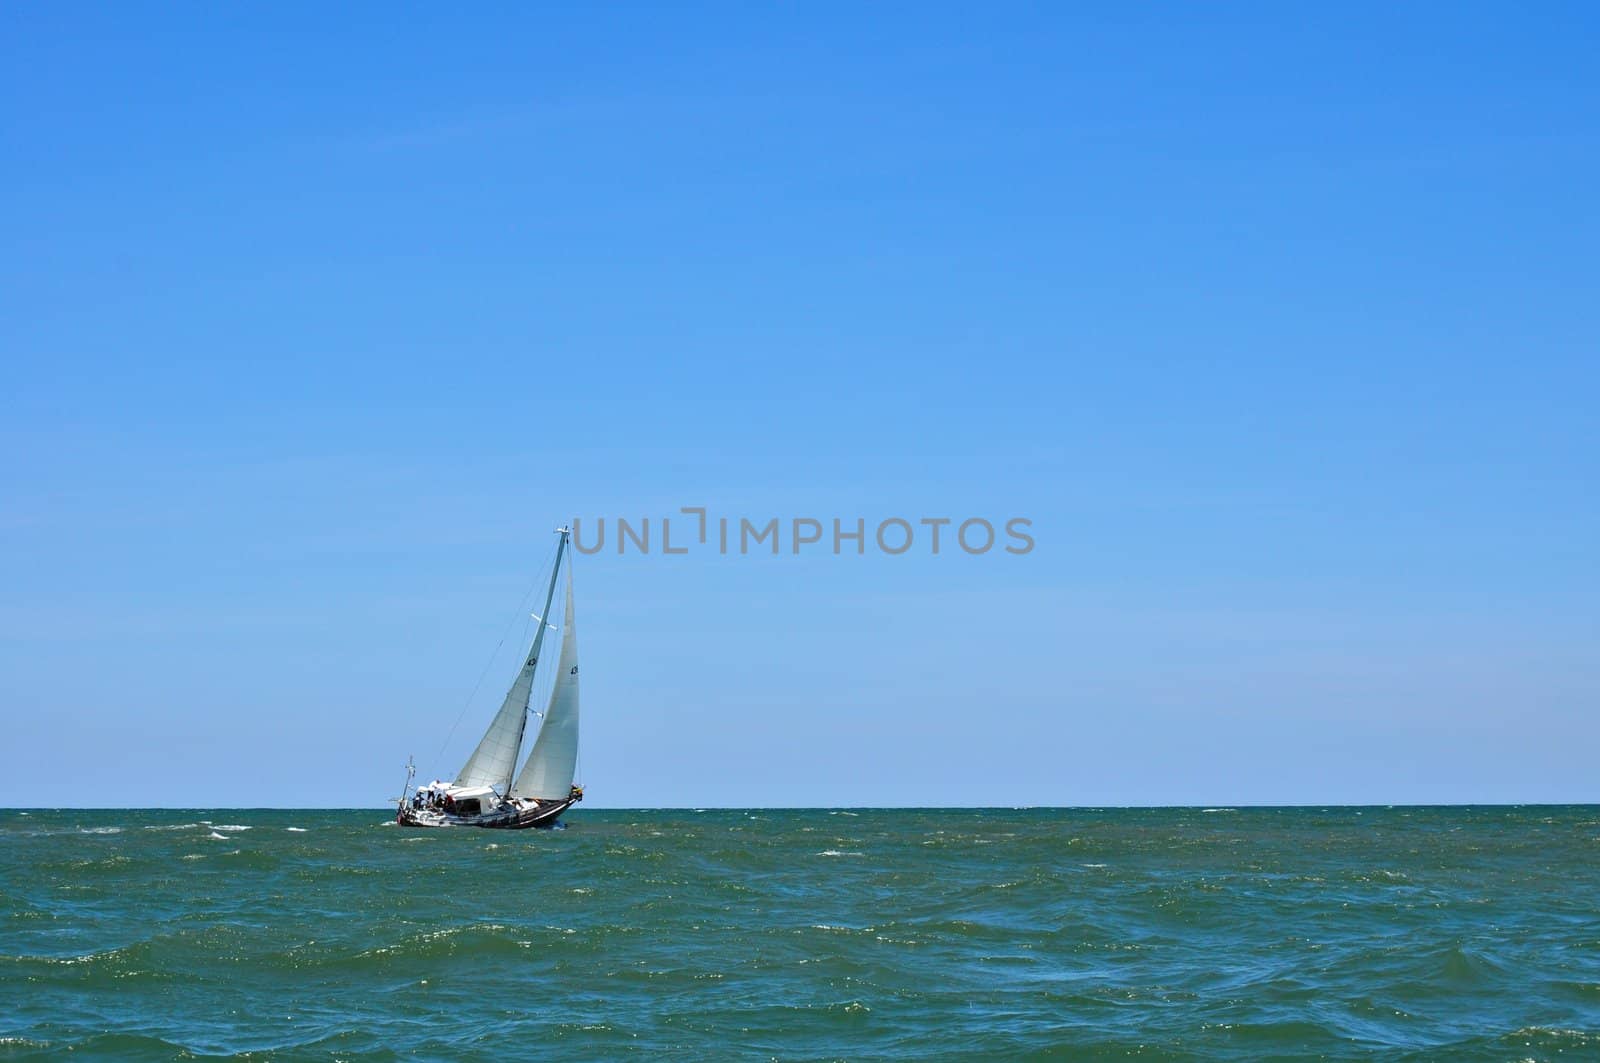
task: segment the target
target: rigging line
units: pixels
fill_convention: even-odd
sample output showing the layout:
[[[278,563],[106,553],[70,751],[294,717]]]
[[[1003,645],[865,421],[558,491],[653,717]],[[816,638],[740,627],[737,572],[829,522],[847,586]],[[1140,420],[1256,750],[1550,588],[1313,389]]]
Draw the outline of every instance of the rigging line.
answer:
[[[558,644],[555,664],[536,670],[534,687],[530,690],[530,696],[527,708],[528,713],[541,719],[540,728],[550,699],[559,668],[559,641]],[[561,631],[546,618],[544,622],[549,631]],[[553,603],[549,611],[554,614],[556,607]],[[570,566],[570,549],[567,553],[567,562]],[[535,707],[544,705],[544,709]]]
[[[556,548],[552,547],[547,553],[536,570],[534,581],[524,594],[517,608],[517,614],[512,617],[495,648],[485,665],[453,724],[448,731],[440,748],[434,759],[437,768],[454,733],[461,723],[499,654],[507,638],[515,627],[518,616],[526,611],[526,606],[543,579],[542,573]]]
[[[539,722],[534,728],[534,745],[542,728],[559,676],[560,649],[565,639],[565,625],[559,628],[545,620],[547,630],[560,632],[557,648],[554,652],[555,663],[536,670],[534,686],[531,690],[526,713],[530,716],[537,717]],[[566,577],[563,584],[570,579],[572,556],[569,540],[564,562],[567,567],[563,570]],[[553,603],[549,611],[554,614],[557,608]],[[529,761],[526,756],[523,760],[524,769]],[[530,745],[528,756],[532,757]]]

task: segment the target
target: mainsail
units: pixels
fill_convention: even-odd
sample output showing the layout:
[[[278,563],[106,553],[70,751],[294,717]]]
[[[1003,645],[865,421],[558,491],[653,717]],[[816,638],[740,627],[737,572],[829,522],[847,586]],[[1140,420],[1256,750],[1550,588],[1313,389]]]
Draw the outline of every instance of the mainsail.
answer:
[[[542,799],[567,799],[574,780],[578,747],[579,703],[579,682],[572,582],[569,566],[557,673],[541,728],[530,753],[512,788],[513,796]]]
[[[491,786],[503,794],[507,792],[523,738],[534,677],[555,591],[567,536],[563,531],[558,547],[545,602],[530,650],[500,709],[455,781],[458,786]],[[571,601],[569,584],[567,607],[570,619]]]

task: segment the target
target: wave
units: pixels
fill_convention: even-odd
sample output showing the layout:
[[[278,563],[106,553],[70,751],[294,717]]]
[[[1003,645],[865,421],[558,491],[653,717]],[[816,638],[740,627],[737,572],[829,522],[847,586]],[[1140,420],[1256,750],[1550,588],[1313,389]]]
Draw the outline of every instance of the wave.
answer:
[[[528,935],[540,932],[527,928],[518,928],[496,923],[474,923],[447,927],[416,933],[394,943],[363,951],[351,957],[331,958],[330,962],[338,966],[375,958],[400,959],[413,963],[444,959],[458,955],[469,955],[476,960],[497,955],[519,955],[535,944]],[[575,931],[559,928],[540,928],[547,931],[553,930],[560,934],[571,934]]]

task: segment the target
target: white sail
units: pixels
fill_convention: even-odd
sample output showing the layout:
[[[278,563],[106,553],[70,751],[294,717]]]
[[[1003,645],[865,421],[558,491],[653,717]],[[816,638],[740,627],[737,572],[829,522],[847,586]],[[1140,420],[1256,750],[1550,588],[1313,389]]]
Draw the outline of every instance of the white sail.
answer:
[[[541,618],[529,652],[499,711],[456,779],[457,786],[490,786],[503,794],[507,792],[522,742],[535,672],[560,569],[566,538],[564,533],[559,545]]]
[[[579,706],[579,682],[573,593],[569,567],[569,578],[566,590],[558,669],[543,723],[532,749],[512,789],[513,796],[542,799],[567,799],[574,780],[578,748]]]

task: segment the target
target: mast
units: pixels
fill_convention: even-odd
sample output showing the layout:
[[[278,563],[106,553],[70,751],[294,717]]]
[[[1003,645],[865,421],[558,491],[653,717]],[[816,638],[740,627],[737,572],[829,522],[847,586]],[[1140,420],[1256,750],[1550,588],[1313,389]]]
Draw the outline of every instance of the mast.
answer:
[[[544,605],[530,650],[500,709],[456,780],[460,786],[492,786],[504,795],[509,792],[526,725],[527,711],[535,673],[557,584],[564,552],[571,530],[564,526],[558,529],[560,537]]]

